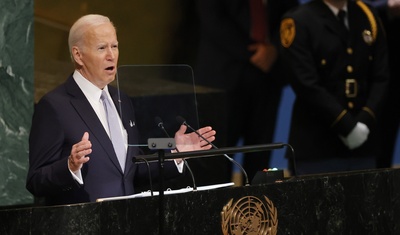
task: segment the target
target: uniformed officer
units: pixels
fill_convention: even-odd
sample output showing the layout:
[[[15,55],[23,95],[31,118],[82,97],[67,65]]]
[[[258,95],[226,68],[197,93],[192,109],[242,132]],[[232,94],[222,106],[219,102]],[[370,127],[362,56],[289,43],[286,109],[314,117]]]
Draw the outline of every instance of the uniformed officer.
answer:
[[[380,21],[373,9],[361,1],[341,0],[314,0],[287,13],[281,23],[281,54],[290,74],[288,78],[296,96],[292,114],[289,142],[294,148],[296,162],[290,161],[292,169],[295,164],[297,175],[327,172],[333,172],[375,168],[375,157],[379,154],[378,137],[375,125],[379,116],[379,111],[382,105],[387,87],[389,75],[385,37]],[[292,157],[292,153],[287,152],[287,157]]]

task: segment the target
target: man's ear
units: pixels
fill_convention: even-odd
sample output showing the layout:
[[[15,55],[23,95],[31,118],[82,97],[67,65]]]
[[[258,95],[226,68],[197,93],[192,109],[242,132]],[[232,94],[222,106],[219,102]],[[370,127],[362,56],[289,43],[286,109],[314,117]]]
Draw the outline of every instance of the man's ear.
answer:
[[[81,61],[82,56],[81,51],[77,46],[73,46],[71,50],[71,54],[72,58],[75,62],[76,63],[82,66],[83,64],[82,59]]]

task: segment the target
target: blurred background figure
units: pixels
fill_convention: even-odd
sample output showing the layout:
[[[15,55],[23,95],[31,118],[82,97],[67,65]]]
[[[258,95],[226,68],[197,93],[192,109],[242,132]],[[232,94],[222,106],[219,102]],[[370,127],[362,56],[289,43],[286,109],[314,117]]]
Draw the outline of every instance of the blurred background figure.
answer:
[[[196,84],[219,89],[226,93],[225,106],[221,107],[221,113],[215,115],[224,115],[226,119],[226,146],[236,146],[241,139],[243,145],[267,144],[272,142],[276,122],[277,112],[280,101],[282,89],[286,82],[281,69],[278,55],[279,35],[279,25],[281,18],[285,12],[298,4],[296,0],[271,0],[267,1],[257,0],[199,0],[197,4],[200,23],[200,38],[195,76]],[[244,154],[243,165],[251,181],[256,172],[269,167],[270,152],[257,152]],[[231,164],[227,162],[228,171],[227,180],[231,177]],[[205,122],[212,124],[212,120]]]
[[[290,73],[289,80],[296,94],[296,99],[294,105],[289,138],[289,142],[295,150],[296,156],[296,174],[310,174],[376,168],[376,157],[380,155],[379,121],[389,80],[386,37],[378,16],[374,10],[361,1],[333,0],[315,0],[304,4],[287,14],[282,21],[281,28],[281,55]],[[292,164],[291,171],[295,170]]]
[[[377,9],[382,21],[384,27],[386,31],[388,45],[389,67],[391,75],[387,94],[388,98],[383,107],[380,130],[381,130],[383,138],[381,138],[382,142],[382,154],[377,159],[377,168],[388,168],[393,166],[394,152],[399,129],[400,117],[400,70],[399,66],[400,58],[400,0],[363,0]]]

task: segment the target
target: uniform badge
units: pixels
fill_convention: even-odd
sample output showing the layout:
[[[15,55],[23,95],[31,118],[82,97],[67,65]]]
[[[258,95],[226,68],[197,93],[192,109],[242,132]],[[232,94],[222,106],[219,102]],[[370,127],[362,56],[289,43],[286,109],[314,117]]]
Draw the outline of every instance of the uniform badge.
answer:
[[[281,43],[283,47],[288,48],[290,47],[295,37],[295,24],[293,19],[291,18],[285,18],[281,23],[280,29],[280,33]]]
[[[362,34],[362,35],[364,42],[368,45],[372,45],[372,44],[374,40],[372,36],[372,34],[370,30],[364,30]]]

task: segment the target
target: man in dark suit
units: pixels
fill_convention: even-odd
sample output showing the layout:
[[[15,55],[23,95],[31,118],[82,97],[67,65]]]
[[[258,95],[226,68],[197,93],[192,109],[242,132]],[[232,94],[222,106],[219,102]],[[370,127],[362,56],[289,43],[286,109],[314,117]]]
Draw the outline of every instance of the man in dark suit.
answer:
[[[147,168],[144,164],[138,165],[133,163],[134,157],[139,154],[138,143],[138,131],[135,125],[135,113],[129,97],[108,84],[115,79],[119,52],[115,28],[109,18],[99,15],[86,15],[75,22],[70,31],[69,40],[69,48],[75,67],[74,73],[68,78],[66,82],[44,96],[37,105],[34,113],[30,135],[29,168],[26,187],[36,197],[44,197],[46,205],[92,202],[99,198],[129,195],[135,193],[133,182],[147,176]],[[175,136],[177,148],[188,151],[206,149],[211,149],[210,145],[198,137],[195,133],[185,134],[186,127],[182,126]],[[166,161],[165,168],[165,174],[172,177],[182,172],[182,160]],[[210,127],[204,127],[198,130],[210,141],[215,140],[215,131]],[[107,111],[114,112],[116,128],[111,128],[110,121]],[[115,135],[121,137],[122,146],[118,147],[112,141]],[[112,101],[106,109],[103,105],[107,100]],[[116,155],[121,149],[123,153],[121,157]],[[151,174],[156,178],[157,174]]]
[[[281,18],[286,11],[297,5],[297,0],[271,0],[267,1],[259,0],[199,0],[197,4],[200,21],[201,36],[195,73],[196,84],[222,89],[226,94],[226,105],[221,107],[226,114],[227,140],[226,146],[235,146],[242,137],[244,145],[268,144],[273,141],[277,112],[280,101],[282,88],[285,83],[279,64],[277,49],[279,45],[279,25]],[[269,151],[244,154],[244,167],[251,181],[256,172],[269,167]]]
[[[375,158],[379,152],[379,138],[376,126],[384,100],[389,78],[387,48],[384,31],[374,10],[361,1],[331,0],[314,0],[288,13],[282,21],[281,32],[282,56],[291,74],[289,78],[296,95],[296,99],[293,110],[289,140],[295,151],[296,157],[296,174],[305,174],[365,169],[375,168]]]

